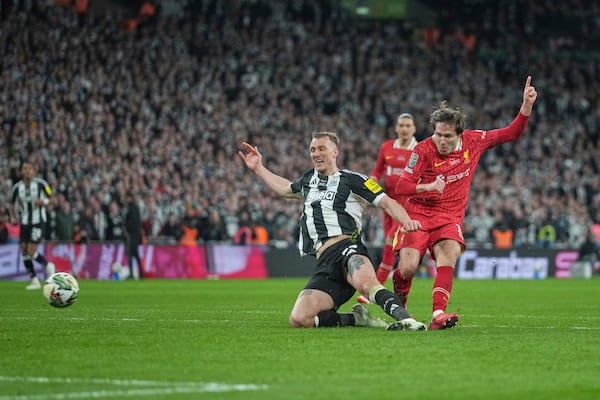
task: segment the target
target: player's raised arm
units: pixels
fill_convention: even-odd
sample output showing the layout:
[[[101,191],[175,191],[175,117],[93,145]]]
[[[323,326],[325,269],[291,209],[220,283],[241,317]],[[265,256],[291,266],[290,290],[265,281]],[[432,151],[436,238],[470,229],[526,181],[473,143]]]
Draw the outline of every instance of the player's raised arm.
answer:
[[[532,111],[533,106],[537,98],[537,92],[534,86],[531,85],[532,76],[528,76],[525,85],[523,95],[523,102],[520,111],[524,116],[530,116]]]
[[[246,142],[242,142],[246,152],[241,150],[237,152],[249,169],[253,170],[262,181],[274,191],[281,196],[290,197],[294,197],[291,188],[291,182],[287,179],[275,174],[263,165],[262,160],[262,155],[259,151],[257,146],[253,146]]]
[[[535,87],[531,85],[532,76],[528,76],[526,80],[523,92],[523,101],[518,114],[509,126],[488,131],[487,137],[489,141],[488,149],[498,144],[516,140],[525,132],[532,109],[537,97],[537,93]]]

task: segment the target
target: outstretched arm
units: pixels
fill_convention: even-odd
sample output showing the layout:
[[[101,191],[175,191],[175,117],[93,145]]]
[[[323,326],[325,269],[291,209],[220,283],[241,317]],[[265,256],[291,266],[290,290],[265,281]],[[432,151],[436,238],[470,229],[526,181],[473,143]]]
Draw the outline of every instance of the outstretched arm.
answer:
[[[404,208],[396,201],[387,195],[386,195],[379,201],[378,206],[394,219],[402,224],[402,229],[407,232],[416,231],[422,228],[420,221],[416,220],[412,220]]]
[[[274,191],[281,196],[290,197],[295,197],[291,189],[291,182],[287,179],[275,174],[265,167],[262,162],[262,155],[259,151],[257,146],[253,146],[246,142],[242,142],[246,152],[240,150],[238,153],[249,169],[253,170],[262,181]]]
[[[528,76],[525,85],[523,93],[523,102],[517,115],[508,127],[494,129],[487,132],[487,148],[490,148],[502,143],[517,140],[525,132],[532,109],[537,97],[537,93],[535,87],[531,85],[531,76]]]

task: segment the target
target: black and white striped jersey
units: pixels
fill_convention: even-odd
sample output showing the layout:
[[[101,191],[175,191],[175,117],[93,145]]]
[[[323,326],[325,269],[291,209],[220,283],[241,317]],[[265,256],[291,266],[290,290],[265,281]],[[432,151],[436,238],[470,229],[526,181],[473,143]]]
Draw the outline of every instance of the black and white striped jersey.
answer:
[[[332,237],[344,234],[351,235],[360,233],[362,226],[362,217],[363,209],[369,204],[377,205],[385,193],[379,184],[374,180],[364,175],[348,170],[339,170],[329,176],[321,176],[313,169],[304,174],[301,178],[291,184],[291,190],[304,199],[304,209],[300,221],[300,236],[298,245],[301,255],[314,255],[323,244],[326,239]]]
[[[48,200],[52,193],[52,189],[46,181],[40,178],[34,177],[28,185],[22,180],[13,185],[12,192],[12,204],[14,204],[19,216],[20,223],[26,225],[31,225],[45,223],[47,219],[46,207],[39,207],[34,204],[37,199]]]

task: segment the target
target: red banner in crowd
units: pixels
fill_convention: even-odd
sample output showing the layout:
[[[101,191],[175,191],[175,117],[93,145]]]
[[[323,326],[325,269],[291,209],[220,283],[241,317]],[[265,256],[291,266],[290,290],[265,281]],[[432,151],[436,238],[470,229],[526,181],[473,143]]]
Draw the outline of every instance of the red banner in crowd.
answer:
[[[143,245],[138,248],[142,261],[145,277],[167,279],[205,279],[210,275],[216,278],[268,278],[266,262],[264,256],[265,246],[240,246],[224,244],[207,246],[177,246]],[[56,271],[73,273],[80,279],[97,279],[101,280],[120,279],[129,275],[129,271],[124,244],[62,244],[49,243],[39,247],[46,259],[56,264]],[[0,246],[0,279],[26,279],[27,276],[17,244]],[[40,277],[44,276],[42,267],[35,262],[35,267]],[[134,276],[137,276],[137,264],[134,260]]]
[[[227,245],[216,245],[208,247],[212,259],[211,266],[211,273],[221,278],[268,278],[266,261],[264,255],[266,247],[257,245],[251,246]]]
[[[74,272],[80,279],[115,279],[125,275],[122,271],[129,272],[124,244],[45,244],[46,259],[55,263],[57,271]],[[201,246],[190,247],[184,246],[166,246],[144,245],[139,247],[139,252],[142,262],[145,276],[149,278],[180,279],[205,279],[208,275],[205,247]],[[134,260],[134,275],[137,276],[137,264]]]

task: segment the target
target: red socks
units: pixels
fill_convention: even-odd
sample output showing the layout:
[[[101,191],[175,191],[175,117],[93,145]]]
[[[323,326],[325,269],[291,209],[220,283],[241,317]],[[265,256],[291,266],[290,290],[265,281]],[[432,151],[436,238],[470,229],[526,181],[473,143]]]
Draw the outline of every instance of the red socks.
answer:
[[[454,270],[454,268],[447,266],[439,266],[437,269],[437,274],[434,283],[432,292],[433,304],[432,311],[440,310],[445,312],[452,289]]]
[[[434,283],[432,292],[433,304],[433,311],[440,310],[445,312],[451,294],[454,274],[454,268],[447,266],[437,267],[437,274]],[[396,269],[393,274],[393,280],[394,292],[398,295],[405,308],[412,283],[412,277],[407,278],[402,276],[399,269]]]
[[[406,278],[401,274],[399,269],[395,269],[393,276],[393,283],[395,295],[396,293],[406,308],[407,298],[411,288],[413,278],[411,277]]]
[[[376,273],[377,279],[379,283],[384,284],[387,280],[392,269],[392,266],[388,265],[387,265],[382,262],[379,266]]]
[[[391,245],[385,244],[383,250],[382,259],[377,271],[376,275],[378,280],[381,284],[384,284],[388,278],[391,271],[395,263],[396,254],[393,250]]]

